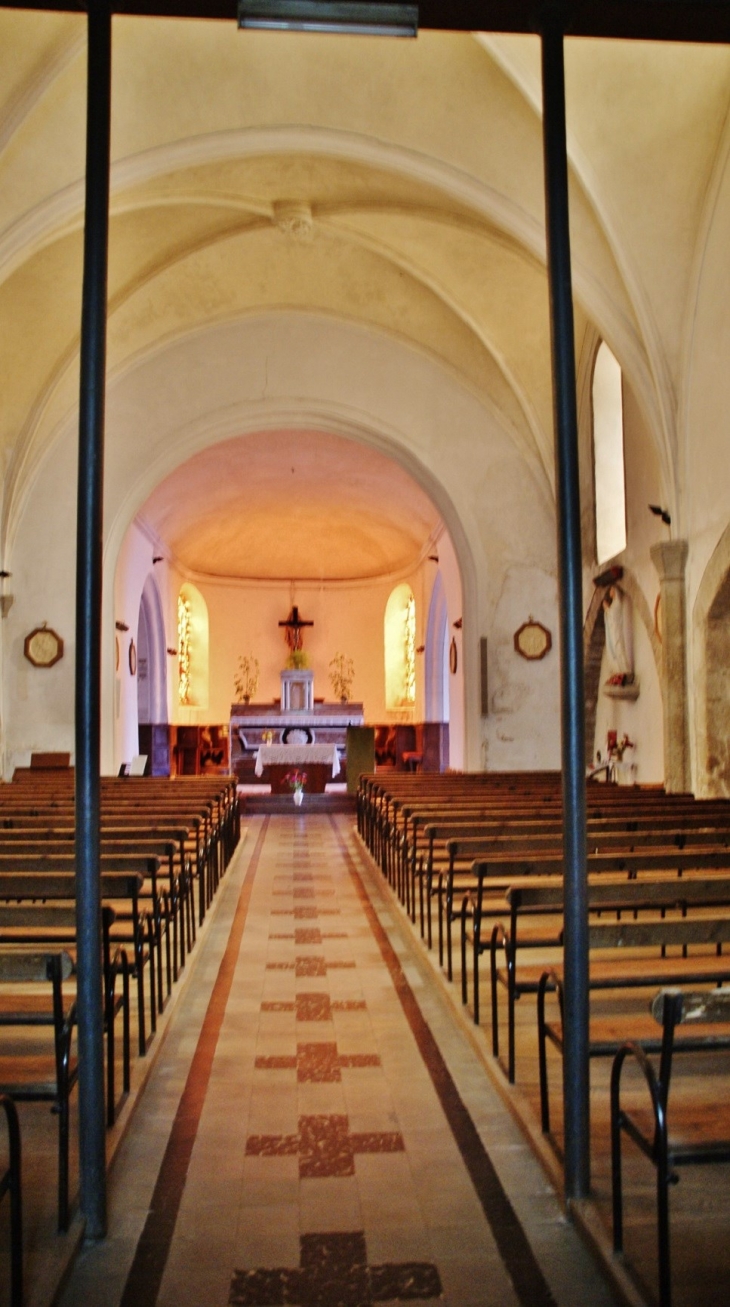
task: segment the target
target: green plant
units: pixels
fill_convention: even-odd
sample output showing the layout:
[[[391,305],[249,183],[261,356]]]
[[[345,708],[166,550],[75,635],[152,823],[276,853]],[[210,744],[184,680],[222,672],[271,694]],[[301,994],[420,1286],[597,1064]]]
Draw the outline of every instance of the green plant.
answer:
[[[353,659],[338,651],[329,662],[329,678],[336,696],[340,699],[345,701],[349,699],[351,687],[354,679],[354,664]]]
[[[248,653],[239,657],[238,669],[234,678],[234,685],[237,702],[248,699],[256,693],[259,681],[259,660]]]
[[[308,670],[309,662],[307,654],[303,649],[291,650],[287,660],[286,666],[288,670]]]

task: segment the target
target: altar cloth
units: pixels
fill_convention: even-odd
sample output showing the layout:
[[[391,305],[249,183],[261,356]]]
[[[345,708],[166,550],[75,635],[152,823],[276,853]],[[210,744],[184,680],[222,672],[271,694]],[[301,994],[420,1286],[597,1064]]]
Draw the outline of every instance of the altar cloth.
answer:
[[[306,769],[307,765],[318,764],[331,765],[333,779],[340,773],[339,755],[336,746],[328,744],[308,744],[286,745],[276,744],[274,745],[261,745],[257,752],[255,762],[255,775],[261,776],[265,767],[275,765]]]

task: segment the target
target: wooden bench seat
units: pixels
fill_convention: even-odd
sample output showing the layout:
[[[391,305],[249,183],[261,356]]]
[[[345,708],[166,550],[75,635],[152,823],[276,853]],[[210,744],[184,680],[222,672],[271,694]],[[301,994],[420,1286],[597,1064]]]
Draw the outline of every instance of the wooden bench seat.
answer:
[[[531,929],[540,928],[539,917],[547,917],[554,926],[562,913],[564,889],[562,876],[546,876],[515,879],[506,891],[510,920],[495,923],[484,946],[490,953],[492,1052],[497,1058],[500,1052],[498,995],[500,988],[506,992],[508,1045],[507,1078],[512,1084],[515,1074],[515,1004],[524,995],[537,993],[539,981],[533,972],[523,973],[522,930],[526,922]],[[610,913],[623,918],[627,914],[651,914],[692,911],[700,916],[705,908],[718,914],[730,903],[730,872],[711,877],[686,870],[680,879],[669,863],[657,866],[657,855],[651,854],[651,875],[629,880],[608,871],[591,872],[588,885],[588,903],[592,928],[601,925],[597,913]],[[474,1013],[478,1024],[479,965],[481,946],[474,952]],[[551,947],[560,948],[560,936],[550,938],[553,930],[545,930]],[[504,965],[498,967],[497,958],[503,949]],[[534,940],[527,940],[526,953],[534,946]],[[640,873],[639,858],[636,854],[635,873]],[[629,924],[622,921],[607,926]]]
[[[704,982],[717,985],[730,981],[730,955],[719,952],[722,946],[730,942],[730,916],[690,916],[677,919],[590,923],[588,948],[605,951],[597,971],[590,967],[589,986],[591,992],[608,989],[635,990],[675,984],[695,985]],[[550,1122],[547,1048],[548,1041],[563,1054],[563,974],[560,966],[542,972],[537,991],[538,1059],[540,1082],[541,1125],[544,1134],[549,1134]],[[663,1034],[648,1016],[643,1023],[631,1013],[596,1019],[591,1015],[588,1050],[589,1057],[614,1056],[629,1037],[642,1046],[645,1052],[660,1052]],[[699,1048],[690,1025],[683,1028],[676,1041],[677,1048]],[[558,991],[557,1016],[550,1021],[546,1014],[546,997],[550,988]],[[655,957],[628,958],[625,951],[635,948],[654,951]],[[687,955],[665,957],[665,950],[671,947],[687,950]],[[605,955],[606,950],[612,950],[612,960]]]
[[[715,1092],[712,1112],[699,1112],[693,1104],[681,1117],[669,1100],[674,1052],[681,1048],[685,1053],[730,1050],[730,988],[709,991],[687,992],[666,989],[656,995],[650,1009],[654,1025],[661,1024],[661,1042],[658,1068],[647,1057],[648,1040],[644,1041],[632,1029],[630,1041],[621,1044],[614,1061],[611,1078],[611,1136],[613,1231],[614,1252],[623,1252],[622,1134],[626,1134],[656,1168],[657,1232],[659,1275],[659,1307],[671,1307],[671,1283],[669,1191],[678,1167],[730,1162],[730,1099],[727,1092],[730,1058],[725,1066],[724,1093]],[[638,1065],[644,1083],[646,1110],[625,1107],[621,1101],[622,1070],[628,1060]]]
[[[7,1006],[9,997],[15,999],[8,1012],[0,1012],[0,1027],[30,1027],[39,1032],[44,1028],[50,1029],[50,1041],[32,1041],[34,1049],[25,1052],[21,1044],[10,1050],[8,1037],[3,1033],[0,1043],[0,1093],[9,1095],[14,1101],[51,1101],[58,1116],[58,1227],[62,1232],[69,1227],[69,1099],[78,1077],[78,1064],[73,1049],[73,1034],[75,1022],[75,1004],[65,999],[63,986],[72,974],[73,966],[70,956],[63,951],[43,953],[0,948],[0,984]],[[27,993],[27,986],[33,984],[44,990],[39,1004],[36,997]]]

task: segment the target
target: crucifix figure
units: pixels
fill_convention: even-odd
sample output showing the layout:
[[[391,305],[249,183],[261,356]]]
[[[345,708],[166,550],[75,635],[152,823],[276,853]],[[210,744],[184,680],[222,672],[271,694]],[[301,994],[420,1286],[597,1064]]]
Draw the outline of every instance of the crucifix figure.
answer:
[[[285,628],[285,637],[287,644],[292,651],[302,650],[303,645],[302,631],[304,627],[310,627],[314,625],[313,621],[300,619],[298,605],[292,605],[289,617],[283,621],[279,621],[278,626]]]

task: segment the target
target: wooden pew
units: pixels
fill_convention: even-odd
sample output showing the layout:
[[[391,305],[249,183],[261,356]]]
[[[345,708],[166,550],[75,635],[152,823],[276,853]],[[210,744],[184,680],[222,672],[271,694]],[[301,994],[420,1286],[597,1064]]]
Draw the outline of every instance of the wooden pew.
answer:
[[[0,1096],[0,1106],[5,1114],[8,1134],[8,1165],[6,1171],[0,1177],[0,1201],[9,1193],[10,1201],[9,1241],[10,1245],[10,1307],[23,1307],[23,1230],[22,1207],[21,1144],[20,1128],[17,1110],[13,1101],[8,1095],[4,1094]]]
[[[623,1210],[621,1137],[625,1132],[655,1167],[658,1223],[659,1307],[671,1307],[671,1287],[669,1191],[677,1167],[730,1162],[730,1122],[726,1105],[727,1095],[722,1095],[712,1115],[692,1113],[691,1120],[674,1121],[669,1098],[673,1057],[676,1050],[703,1052],[730,1049],[730,988],[686,993],[673,988],[656,994],[651,1006],[652,1017],[662,1028],[659,1064],[657,1069],[647,1057],[646,1047],[632,1038],[620,1047],[613,1063],[611,1079],[611,1126],[613,1241],[615,1253],[623,1253]],[[648,1132],[641,1118],[621,1106],[621,1075],[627,1059],[637,1063],[646,1087],[651,1126]]]
[[[73,1054],[73,1030],[75,1023],[75,1004],[64,1000],[63,985],[72,973],[73,965],[70,956],[62,951],[43,953],[2,949],[0,953],[0,1026],[11,1027],[16,1030],[50,1028],[52,1035],[49,1051],[30,1053],[8,1052],[5,1038],[0,1059],[0,1092],[17,1101],[51,1101],[58,1116],[58,1229],[65,1232],[69,1222],[69,1099],[78,1077],[78,1063]],[[48,992],[29,994],[26,988],[31,984],[43,987]]]
[[[592,956],[589,977],[589,990],[620,990],[624,993],[669,985],[720,984],[730,982],[730,956],[721,952],[722,945],[730,943],[730,917],[727,913],[727,904],[722,904],[715,914],[704,916],[691,912],[689,916],[676,919],[591,922],[589,929],[589,950],[604,954],[598,963]],[[564,1049],[563,1014],[563,967],[555,967],[542,972],[537,993],[538,1057],[540,1081],[541,1125],[544,1134],[549,1134],[550,1126],[547,1043],[552,1043],[562,1055]],[[661,1051],[662,1036],[648,1013],[643,1019],[633,1014],[590,1020],[588,1057],[614,1056],[629,1036],[648,1053]],[[558,1020],[548,1020],[546,1014],[546,994],[553,986],[558,993]],[[698,1044],[686,1029],[679,1047],[698,1048]],[[682,956],[666,956],[666,950],[674,945],[682,949]],[[626,958],[626,952],[632,948],[651,955]],[[691,907],[708,906],[702,894]],[[702,953],[689,952],[689,948],[704,948]]]
[[[616,877],[616,859],[591,859],[591,868],[604,861],[608,866],[588,876],[588,905],[590,914],[604,913],[621,914],[643,912],[653,914],[674,910],[686,912],[706,908],[719,913],[730,903],[730,875],[726,850],[716,854],[691,854],[692,864],[704,860],[704,876],[688,864],[681,877],[666,856],[653,853],[629,856],[634,874],[645,873],[645,878],[628,880]],[[492,1042],[494,1055],[499,1057],[499,1024],[498,989],[506,990],[507,1002],[508,1055],[507,1074],[511,1084],[515,1080],[515,1005],[520,997],[538,992],[544,968],[518,962],[521,956],[520,931],[525,919],[549,922],[554,933],[547,945],[560,950],[562,943],[563,878],[554,874],[521,879],[516,876],[506,892],[510,916],[507,931],[499,922],[490,939]],[[505,966],[499,969],[496,960],[499,947],[505,950]],[[721,872],[716,876],[707,876],[708,870]]]

